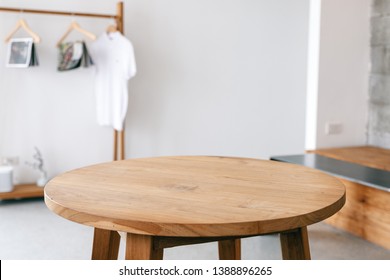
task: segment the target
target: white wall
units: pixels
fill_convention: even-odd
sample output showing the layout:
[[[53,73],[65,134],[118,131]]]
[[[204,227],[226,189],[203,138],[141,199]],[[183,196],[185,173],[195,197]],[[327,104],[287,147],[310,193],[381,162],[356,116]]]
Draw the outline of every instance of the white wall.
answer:
[[[258,157],[267,157],[272,154],[300,152],[303,148],[305,81],[307,29],[307,1],[235,1],[146,1],[142,14],[130,12],[130,26],[143,26],[135,30],[132,37],[137,43],[135,48],[139,50],[138,60],[141,64],[140,73],[133,85],[134,93],[131,100],[128,122],[129,148],[130,155],[137,156],[176,154],[216,154]],[[139,5],[138,0],[129,5]]]
[[[306,149],[326,147],[361,145],[366,144],[366,134],[368,103],[369,44],[370,0],[321,0],[320,23],[318,81],[318,107],[316,116],[308,116],[311,118],[316,117],[316,131],[308,131],[310,139],[315,139],[314,144],[307,143]],[[343,131],[339,134],[329,135],[325,133],[326,122],[340,123]]]
[[[126,139],[127,158],[178,154],[213,154],[267,158],[271,155],[303,152],[304,146],[304,133],[308,15],[308,0],[293,1],[225,0],[163,0],[125,1],[126,34],[134,44],[139,74],[129,83],[130,97],[129,111],[126,126]],[[96,125],[93,86],[93,69],[81,69],[66,73],[56,73],[57,52],[54,46],[72,20],[68,17],[24,14],[23,18],[43,38],[38,48],[41,65],[35,69],[10,69],[4,67],[6,46],[0,43],[0,156],[20,156],[19,177],[21,181],[31,180],[37,175],[24,166],[24,161],[31,160],[34,144],[42,150],[50,176],[81,166],[112,159],[112,129]],[[73,10],[81,12],[115,13],[116,0],[97,1],[52,0],[1,0],[0,5],[5,6],[38,9]],[[0,38],[4,38],[14,26],[21,15],[8,13],[0,13]],[[86,18],[76,18],[82,27],[98,34],[112,21]],[[72,33],[70,38],[79,39],[77,33]],[[26,35],[22,31],[17,35]]]

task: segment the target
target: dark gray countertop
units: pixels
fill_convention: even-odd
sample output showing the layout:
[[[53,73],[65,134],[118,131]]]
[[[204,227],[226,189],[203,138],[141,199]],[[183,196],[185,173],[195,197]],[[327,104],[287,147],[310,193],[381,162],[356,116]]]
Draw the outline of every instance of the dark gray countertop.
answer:
[[[298,164],[323,171],[329,174],[368,186],[383,190],[384,191],[390,192],[390,172],[384,170],[372,168],[356,164],[334,159],[314,154],[300,154],[298,155],[276,156],[271,157],[271,160]]]

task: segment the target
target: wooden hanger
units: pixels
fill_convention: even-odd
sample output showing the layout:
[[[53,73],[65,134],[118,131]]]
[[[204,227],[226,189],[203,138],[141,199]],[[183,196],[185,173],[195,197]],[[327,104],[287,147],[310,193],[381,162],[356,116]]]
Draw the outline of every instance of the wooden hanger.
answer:
[[[41,39],[40,38],[37,34],[30,29],[24,19],[20,19],[17,24],[16,26],[5,39],[5,42],[8,43],[15,33],[21,28],[23,29],[33,38],[34,42],[39,43]]]
[[[66,32],[65,33],[60,39],[57,43],[57,47],[60,46],[65,39],[71,32],[71,31],[75,30],[81,33],[92,40],[96,40],[96,35],[82,28],[81,28],[77,22],[73,21]]]
[[[113,33],[118,31],[118,29],[116,25],[117,24],[112,24],[108,26],[106,30],[107,33]]]

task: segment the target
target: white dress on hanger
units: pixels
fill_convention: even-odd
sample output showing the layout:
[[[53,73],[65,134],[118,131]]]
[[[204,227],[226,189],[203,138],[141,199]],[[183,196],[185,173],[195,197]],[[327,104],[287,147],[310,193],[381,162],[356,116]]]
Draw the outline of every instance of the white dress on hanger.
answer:
[[[97,117],[97,121],[99,125],[106,125],[111,126],[118,131],[123,131],[123,124],[126,116],[128,104],[128,80],[135,76],[136,72],[136,66],[133,46],[131,42],[119,32],[108,33],[104,32],[97,40],[90,44],[90,52],[96,69],[95,82],[95,86]]]

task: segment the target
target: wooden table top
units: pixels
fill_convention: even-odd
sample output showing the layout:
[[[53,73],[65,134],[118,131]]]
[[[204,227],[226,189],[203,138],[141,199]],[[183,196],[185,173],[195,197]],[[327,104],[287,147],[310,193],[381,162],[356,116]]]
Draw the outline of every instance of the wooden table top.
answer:
[[[68,220],[99,228],[149,235],[193,237],[233,236],[249,236],[289,230],[309,225],[325,219],[337,212],[345,204],[345,187],[338,179],[317,170],[293,164],[272,161],[243,158],[192,156],[184,157],[163,157],[134,159],[100,164],[78,169],[60,175],[50,181],[45,188],[45,201],[49,209]]]

